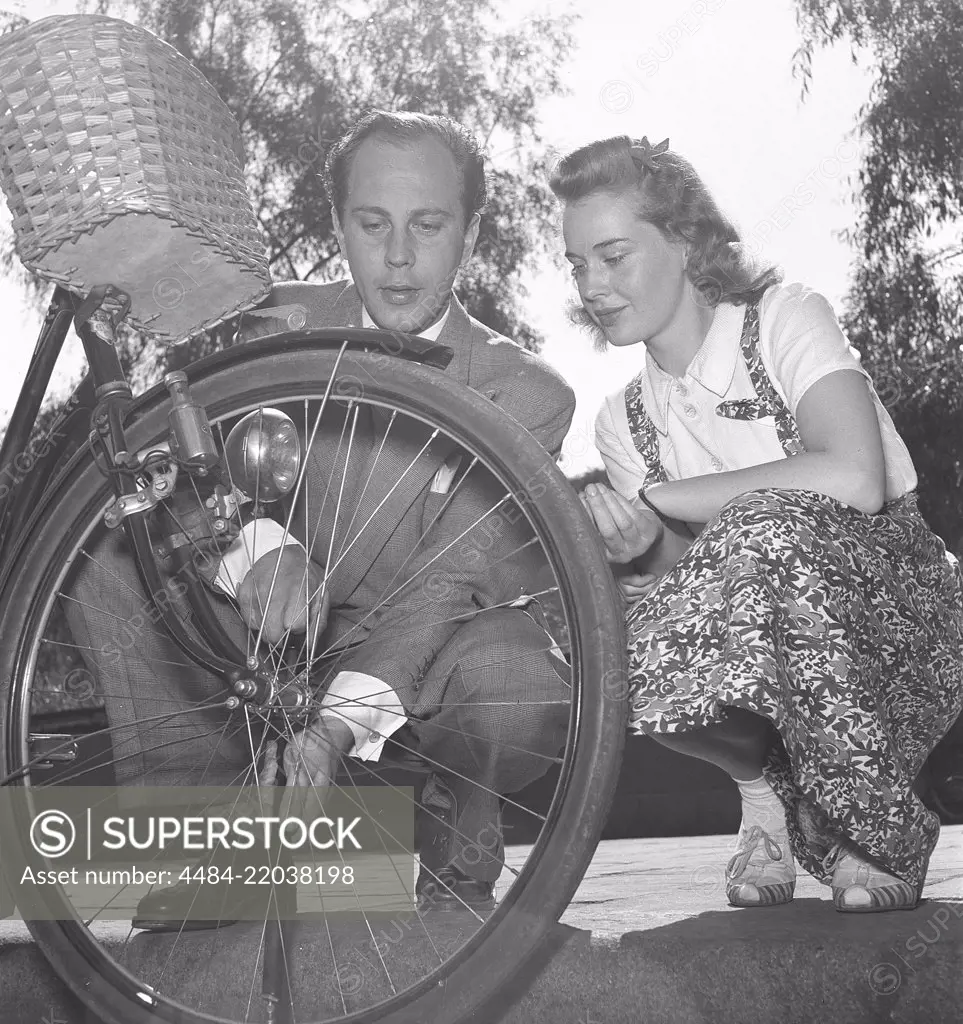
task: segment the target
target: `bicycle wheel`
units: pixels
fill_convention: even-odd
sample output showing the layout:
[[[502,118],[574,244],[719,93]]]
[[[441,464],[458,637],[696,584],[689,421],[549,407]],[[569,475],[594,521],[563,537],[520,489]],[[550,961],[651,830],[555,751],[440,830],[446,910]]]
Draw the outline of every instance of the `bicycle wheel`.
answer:
[[[615,787],[625,731],[623,634],[620,602],[597,536],[568,482],[536,441],[486,399],[429,368],[377,353],[319,348],[308,333],[260,340],[200,362],[189,370],[194,400],[205,408],[219,446],[240,417],[269,408],[289,414],[302,442],[302,502],[335,502],[330,535],[303,537],[325,566],[346,564],[376,529],[365,490],[405,487],[405,470],[386,488],[376,456],[401,434],[440,437],[463,462],[449,489],[420,486],[429,503],[420,543],[429,548],[432,532],[477,473],[498,488],[483,519],[526,538],[510,551],[512,560],[533,558],[541,607],[514,601],[482,602],[468,621],[491,640],[492,663],[458,662],[462,687],[452,705],[485,704],[496,716],[515,715],[512,735],[540,736],[547,704],[562,725],[549,751],[541,738],[526,745],[464,730],[457,740],[498,765],[510,755],[543,761],[520,790],[480,780],[436,752],[454,749],[454,741],[424,740],[432,727],[457,734],[459,718],[438,722],[457,671],[449,673],[430,709],[412,716],[422,738],[412,745],[402,729],[386,742],[382,762],[411,768],[461,794],[459,807],[494,800],[523,843],[474,850],[499,872],[494,913],[427,914],[397,901],[387,915],[322,911],[298,917],[286,933],[294,1020],[462,1022],[495,1003],[510,979],[517,977],[570,901],[594,852]],[[36,516],[6,575],[0,607],[6,637],[0,660],[5,731],[4,768],[21,785],[105,784],[87,762],[71,765],[55,779],[24,769],[38,752],[45,692],[60,679],[107,721],[101,734],[112,742],[96,768],[118,786],[226,784],[251,774],[250,710],[211,700],[225,685],[189,665],[151,621],[138,582],[119,559],[120,531],[107,531],[103,517],[113,498],[87,447],[80,452]],[[157,933],[132,928],[133,909],[145,890],[120,885],[108,903],[130,909],[125,920],[78,912],[83,893],[68,884],[51,888],[65,908],[64,920],[27,922],[35,939],[67,985],[99,1018],[111,1024],[263,1019],[254,979],[263,961],[264,922],[237,923],[217,930]],[[149,451],[167,438],[168,397],[160,387],[142,397],[128,416],[127,437],[132,451]],[[500,634],[518,619],[543,646],[525,648],[511,674],[515,689],[496,700],[476,701],[499,690],[472,688],[505,653]],[[304,664],[304,637],[291,635],[272,648],[263,643],[254,653],[296,673]],[[347,757],[339,784],[393,786],[382,765]],[[562,697],[528,700],[536,673],[523,658],[552,659]],[[457,836],[459,824],[436,812],[423,791],[412,814]],[[404,567],[412,551],[391,549],[412,540],[394,536],[374,558]],[[423,836],[410,861],[433,872]],[[430,600],[432,562],[417,569]],[[239,618],[229,601],[219,598],[224,616]],[[133,676],[146,665],[152,670],[148,685]],[[106,666],[104,636],[118,655]],[[398,593],[398,571],[381,595]],[[323,464],[337,469],[324,480],[315,470]],[[251,645],[254,630],[233,630]],[[487,535],[465,531],[482,547]],[[366,429],[379,444],[361,445]]]

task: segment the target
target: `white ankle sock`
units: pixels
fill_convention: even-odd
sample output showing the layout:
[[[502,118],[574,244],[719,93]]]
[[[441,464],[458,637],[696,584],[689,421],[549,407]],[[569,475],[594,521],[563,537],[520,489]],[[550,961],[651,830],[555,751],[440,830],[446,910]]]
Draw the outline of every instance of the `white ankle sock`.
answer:
[[[741,781],[736,780],[742,803],[742,831],[746,831],[755,824],[771,835],[787,832],[785,812],[783,805],[766,779],[761,776],[755,780]]]
[[[785,902],[786,893],[783,888],[795,880],[795,865],[791,850],[783,805],[765,778],[761,776],[753,780],[737,781],[742,807],[742,822],[735,846],[735,852],[728,865],[726,874],[731,890],[729,894],[730,902],[740,906],[764,905],[771,901],[763,896],[776,892],[779,896],[778,902]]]

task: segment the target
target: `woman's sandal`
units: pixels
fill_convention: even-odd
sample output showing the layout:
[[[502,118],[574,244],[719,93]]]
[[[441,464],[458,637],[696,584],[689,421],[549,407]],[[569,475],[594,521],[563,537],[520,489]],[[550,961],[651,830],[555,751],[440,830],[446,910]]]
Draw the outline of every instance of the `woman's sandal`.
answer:
[[[831,884],[834,906],[837,911],[845,913],[867,913],[915,909],[921,897],[922,886],[917,887],[889,874],[852,851],[841,848],[835,863]]]
[[[737,848],[726,869],[726,894],[730,905],[737,907],[765,907],[786,904],[793,899],[796,876],[794,863],[788,844],[788,837],[784,847],[759,825],[753,825],[744,833],[740,833]]]

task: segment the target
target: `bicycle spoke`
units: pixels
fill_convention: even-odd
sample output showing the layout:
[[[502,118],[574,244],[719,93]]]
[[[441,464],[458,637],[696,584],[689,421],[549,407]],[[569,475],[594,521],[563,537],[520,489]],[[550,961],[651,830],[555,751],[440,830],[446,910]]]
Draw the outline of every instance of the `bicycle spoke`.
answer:
[[[405,891],[404,882],[399,871],[394,859],[391,857],[383,837],[382,832],[388,830],[379,828],[378,835],[382,846],[402,887],[402,891]],[[427,938],[437,959],[440,964],[444,962],[421,916],[417,915]],[[369,819],[373,820],[366,802],[365,803],[363,795],[359,795],[360,804],[356,801],[352,800],[351,802],[360,807]],[[354,781],[354,778],[350,770],[347,766],[347,759],[345,759],[345,767],[353,788],[357,790],[359,789]],[[339,991],[344,1005],[343,991],[340,986],[340,978],[338,978]],[[327,920],[325,923],[328,934],[329,942],[331,942],[330,929],[327,925]],[[333,943],[331,946],[333,962],[336,962],[334,955]],[[389,984],[394,992],[394,987],[389,975]],[[414,859],[414,852],[412,849],[411,854]],[[322,909],[324,904],[322,894]]]
[[[176,937],[172,940],[171,947],[167,958],[161,971],[160,977],[155,984],[158,988],[163,980],[164,975],[171,963],[176,945],[182,936],[188,920],[190,912],[194,904],[194,899],[181,921],[180,926],[176,933]],[[241,799],[239,793],[235,799],[234,810],[237,808],[237,800]],[[211,859],[208,864],[213,863],[213,850],[211,853]],[[198,894],[202,891],[199,889]]]
[[[359,911],[383,966],[393,993],[397,993],[381,954],[380,948],[375,939],[373,930],[368,917],[356,888],[352,886],[352,892],[358,905]],[[325,813],[321,795],[322,789],[312,782],[311,787],[318,800],[319,806],[323,814]],[[299,750],[296,753],[301,765],[310,776],[310,770]],[[344,868],[345,863],[342,851],[337,846],[337,852]],[[284,715],[288,726],[288,731],[290,734],[290,721],[285,713]],[[351,803],[358,807],[357,800],[350,799]],[[380,830],[383,826],[379,823],[373,822]]]
[[[322,887],[318,886],[318,894],[321,901],[322,911],[326,936],[328,942],[334,974],[341,1005],[346,1016],[348,1012],[347,1004],[338,966],[338,961],[335,949],[327,912],[325,908],[324,896],[322,891]]]
[[[96,565],[104,572],[128,591],[140,602],[143,598],[142,593],[138,591],[119,575],[99,560],[95,558],[83,548],[78,552],[78,556],[84,557]]]
[[[370,775],[378,780],[380,784],[398,793],[408,801],[416,809],[447,826],[447,822],[439,815],[419,804],[413,799],[409,797],[398,787],[379,779],[376,773],[363,761],[358,761],[359,767]],[[397,837],[381,823],[372,821],[372,823],[379,831],[383,831],[389,838],[398,843]],[[473,845],[475,841],[470,837],[453,827],[449,826],[453,834]],[[471,912],[480,922],[484,921],[470,905],[459,899],[465,908]],[[436,881],[442,881],[436,873],[430,869],[422,866]],[[506,863],[504,867],[517,876],[521,873]],[[360,803],[348,797],[349,801],[357,807],[362,810]]]
[[[337,375],[337,371],[347,347],[345,342],[339,351],[331,377],[328,382],[313,427],[311,437],[306,444],[306,450],[310,451],[321,422],[322,417],[327,405],[328,398]],[[284,526],[283,545],[290,533],[290,525],[305,476],[306,460],[302,459],[302,463],[299,469],[298,477],[291,500],[291,507]],[[266,604],[269,608],[280,565],[279,559],[276,564],[270,587]],[[263,631],[263,619],[254,646],[255,652],[259,648]],[[257,467],[260,474],[260,460]]]
[[[15,770],[0,777],[0,786],[4,786],[17,779],[27,774],[49,757],[52,753],[69,748],[76,741],[72,738],[29,761]],[[87,738],[105,735],[117,730],[131,728],[136,729],[163,719],[168,719],[180,715],[197,714],[197,708],[190,708],[183,711],[175,712],[166,712],[161,715],[147,717],[129,725],[117,726],[110,726],[84,734]]]
[[[425,453],[431,446],[438,434],[437,429],[415,457],[403,471],[397,480],[372,513],[355,536],[342,551],[333,565],[328,567],[328,576],[334,571],[361,537],[368,525],[375,520],[378,514],[407,476]]]
[[[344,536],[341,541],[341,545],[335,558],[340,559],[351,536],[351,529],[365,500],[365,496],[374,477],[377,466],[394,423],[395,413],[393,412],[379,444],[361,492],[354,504],[354,510],[344,529]],[[354,432],[358,427],[358,416],[361,408],[354,403],[354,414],[351,426],[351,439],[353,440]],[[343,489],[349,455],[344,464],[344,472],[341,477],[341,484]],[[328,552],[327,565],[331,565],[333,547]],[[332,546],[335,538],[332,533]],[[337,515],[334,520],[337,522]]]
[[[265,940],[267,925],[267,919],[262,926],[261,937],[258,943],[257,950],[257,957],[252,974],[248,998],[246,1013],[246,1020],[250,1021],[251,1010],[253,1003],[257,980],[259,975],[258,968],[263,971],[262,956],[265,944]]]
[[[439,964],[444,962],[423,919],[420,914],[417,916]],[[393,858],[391,858],[383,836],[379,830],[378,835],[384,850],[389,859],[401,885],[404,892],[404,882]],[[348,759],[345,759],[345,768],[352,786],[355,790],[360,790],[355,781],[348,764]],[[362,795],[361,802],[365,814],[370,818],[372,817]],[[411,851],[413,859],[415,851]]]
[[[427,569],[485,518],[495,509],[485,513],[434,556],[403,584],[397,587],[383,599],[360,620],[355,625],[352,630],[357,629],[377,613],[383,603],[389,601],[410,585],[415,578]],[[507,495],[495,508],[507,501]],[[524,545],[512,554],[515,554],[529,545]]]
[[[111,761],[112,766],[117,766],[144,756],[145,754],[158,752],[168,748],[182,746],[186,741],[182,738],[146,745],[142,745],[138,751],[128,754],[114,754]],[[105,729],[83,734],[85,738],[128,730],[138,729],[142,724],[143,720],[136,723],[109,727]],[[83,770],[59,776],[56,781],[57,785],[67,784],[88,773],[91,769],[87,768]],[[159,772],[179,754],[175,753],[166,761],[149,769],[142,777],[147,778],[150,774]],[[218,727],[206,732],[196,734],[192,739],[206,739],[221,733],[223,727]],[[69,748],[75,742],[73,738],[39,756],[45,758],[60,748]]]
[[[443,514],[450,506],[456,495],[467,479],[469,474],[479,460],[475,456],[468,469],[451,489],[444,502],[432,518],[411,550],[390,580],[376,602],[376,608],[389,599],[388,590],[395,582],[420,549],[433,527],[440,519]]]
[[[417,626],[386,633],[383,636],[379,635],[379,640],[401,640],[409,634],[418,632],[429,626],[435,626],[453,622],[461,622],[464,618],[464,613],[445,618],[432,620],[427,623],[421,623]],[[472,614],[474,618],[487,613],[510,609],[517,606],[517,600],[507,600],[482,608],[478,608]],[[317,656],[324,659],[339,652],[333,644]],[[359,628],[362,622],[354,624],[343,636],[338,638],[337,644],[343,643],[352,632]],[[527,596],[533,599],[550,594],[555,591],[551,589],[537,592]]]
[[[465,781],[469,781],[483,791],[504,800],[544,821],[545,817],[530,811],[522,805],[516,803],[469,779],[446,766],[432,760],[419,752],[420,758]],[[379,779],[381,783],[404,797],[415,808],[420,810],[441,823],[448,824],[440,816],[420,805],[413,799],[406,796],[401,789]],[[384,831],[393,841],[398,842],[397,838],[381,822],[371,822],[380,831]],[[471,846],[476,841],[452,826],[451,831],[460,838],[466,840]],[[377,774],[363,761],[358,761],[359,766],[373,777],[378,778]],[[348,797],[349,801],[355,806],[363,810],[362,806],[353,798]],[[520,872],[506,864],[506,868],[517,876]],[[406,750],[404,746],[397,741],[393,741],[397,745]],[[301,764],[306,767],[303,757],[300,757]],[[385,742],[392,742],[392,738],[388,737]],[[430,872],[438,881],[438,876]],[[318,787],[313,787],[316,792]]]
[[[334,509],[333,522],[323,577],[320,590],[322,596],[329,579],[332,554],[341,511],[344,488],[346,480],[351,451],[353,446],[357,424],[357,414],[352,419],[352,424],[345,461]],[[308,662],[313,661],[314,648],[319,630],[315,630],[315,634],[310,636],[308,643]],[[333,469],[328,481],[328,488],[333,477],[334,469]],[[315,595],[311,595],[309,603],[314,600]],[[308,551],[308,558],[312,552]],[[317,524],[320,526],[320,517]]]
[[[313,558],[324,513],[330,492],[336,466],[340,460],[349,418],[346,416],[341,428],[338,444],[333,454],[332,471],[328,475],[317,516],[314,531],[310,539],[306,544],[306,560]],[[319,618],[313,630],[309,627],[306,631],[298,659],[304,656],[308,650],[312,650],[323,627]],[[346,474],[358,418],[358,408],[356,405],[351,416],[351,431],[348,442],[348,453],[344,457]],[[324,597],[325,589],[328,584],[329,574],[325,570],[321,584],[317,591],[307,597],[306,604],[309,616],[311,603],[316,596]],[[332,534],[329,544],[333,544],[334,534],[337,529],[337,525],[340,507],[335,507]],[[308,511],[309,491],[305,490],[305,524],[310,522]],[[305,403],[305,436],[307,436],[307,403]],[[330,564],[330,549],[326,564]],[[307,579],[307,560],[304,571]]]

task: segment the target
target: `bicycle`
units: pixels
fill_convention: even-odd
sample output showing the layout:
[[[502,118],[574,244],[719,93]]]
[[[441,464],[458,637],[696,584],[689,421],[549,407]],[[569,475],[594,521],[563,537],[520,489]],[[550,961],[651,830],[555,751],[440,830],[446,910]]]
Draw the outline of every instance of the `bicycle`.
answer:
[[[266,515],[273,502],[291,518],[303,489],[312,444],[331,421],[344,432],[370,410],[430,437],[442,436],[470,469],[498,482],[501,495],[490,511],[514,509],[544,561],[544,585],[531,597],[556,600],[567,640],[568,729],[540,795],[501,797],[508,811],[537,830],[528,853],[509,851],[504,871],[509,883],[492,915],[464,914],[440,926],[409,906],[388,919],[404,934],[381,943],[365,910],[343,946],[335,912],[309,920],[267,912],[259,927],[202,933],[201,939],[138,934],[77,911],[78,896],[66,883],[49,886],[42,899],[52,912],[27,924],[45,956],[84,1006],[109,1024],[170,1024],[229,1019],[383,1021],[457,1024],[492,1012],[535,956],[574,894],[595,849],[615,788],[625,731],[625,670],[620,601],[598,537],[569,484],[548,454],[490,401],[444,376],[451,350],[407,335],[358,329],[294,330],[235,345],[168,374],[163,382],[134,398],[113,343],[122,322],[145,326],[134,283],[121,287],[101,270],[110,265],[108,252],[95,285],[79,286],[61,266],[58,284],[0,455],[0,510],[0,614],[5,638],[0,655],[0,705],[3,721],[0,793],[15,786],[35,809],[48,793],[90,775],[77,737],[43,724],[39,699],[51,674],[79,673],[90,685],[95,737],[111,741],[105,766],[119,777],[129,766],[113,695],[100,693],[62,619],[75,576],[111,538],[125,536],[136,560],[145,614],[184,655],[186,666],[200,666],[223,687],[217,703],[187,700],[154,719],[216,712],[224,735],[230,724],[289,737],[317,705],[319,691],[311,685],[317,650],[295,637],[275,649],[224,619],[226,602],[213,599],[202,570],[234,535],[245,514]],[[213,91],[173,48],[113,18],[48,18],[8,38],[7,49],[52,40],[61,54],[92,33],[120,33],[130,47],[147,47],[226,124]],[[29,438],[70,323],[80,337],[88,362],[94,407],[72,406],[62,435],[34,458]],[[250,251],[223,261],[237,271],[196,296],[192,327],[211,327],[258,303],[266,290]],[[211,938],[223,955],[212,961],[215,984],[233,971],[243,984],[234,995],[201,981],[194,947]],[[38,861],[28,842],[30,819],[23,816],[3,847],[17,864]],[[394,765],[408,780],[436,769],[402,748]],[[183,337],[182,306],[147,326]],[[189,621],[163,596],[179,571]],[[77,447],[68,443],[75,423],[89,417],[89,436]],[[316,541],[327,560],[344,553],[347,534],[335,553],[333,535]],[[289,885],[276,885],[275,906],[301,898]],[[82,78],[88,91],[100,57],[93,46]],[[210,316],[210,304],[233,287],[230,309]],[[171,979],[164,970],[179,957],[193,966]],[[103,110],[104,98],[79,95],[80,105]],[[262,443],[253,467],[240,456]]]

